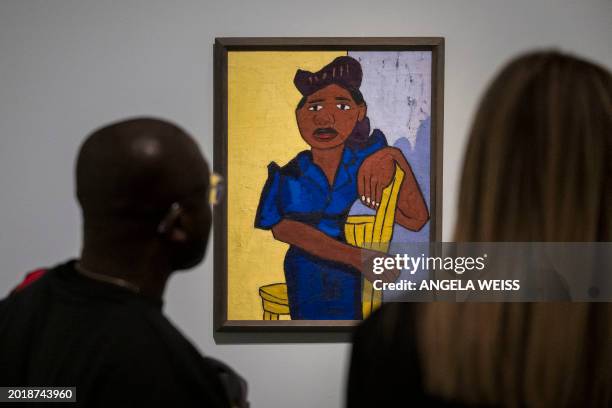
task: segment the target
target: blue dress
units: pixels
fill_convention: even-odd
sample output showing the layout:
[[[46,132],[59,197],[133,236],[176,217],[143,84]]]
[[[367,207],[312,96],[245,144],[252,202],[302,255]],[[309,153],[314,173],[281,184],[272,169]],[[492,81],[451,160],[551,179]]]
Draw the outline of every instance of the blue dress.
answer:
[[[279,167],[274,161],[268,165],[268,178],[262,191],[255,222],[255,228],[270,229],[283,219],[298,221],[309,225],[338,241],[345,242],[344,227],[350,208],[358,197],[357,188],[357,173],[364,159],[387,145],[384,134],[376,128],[363,148],[345,148],[332,187],[319,166],[314,163],[310,151],[301,152],[285,166]],[[357,320],[362,318],[361,301],[361,275],[359,271],[345,264],[322,259],[291,245],[284,259],[284,269],[288,292],[291,319],[328,320]]]

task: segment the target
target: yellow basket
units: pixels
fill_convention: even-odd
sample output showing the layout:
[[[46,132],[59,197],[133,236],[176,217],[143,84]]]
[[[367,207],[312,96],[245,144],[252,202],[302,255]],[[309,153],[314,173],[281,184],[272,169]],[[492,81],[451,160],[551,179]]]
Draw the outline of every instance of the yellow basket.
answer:
[[[383,190],[381,202],[377,210],[375,215],[352,215],[348,217],[345,226],[345,236],[347,243],[357,247],[370,249],[387,253],[392,238],[395,215],[400,188],[404,177],[404,172],[400,167],[396,165],[395,173],[391,184]],[[363,278],[362,293],[362,305],[363,319],[368,316],[382,304],[382,292],[374,290],[372,283]]]

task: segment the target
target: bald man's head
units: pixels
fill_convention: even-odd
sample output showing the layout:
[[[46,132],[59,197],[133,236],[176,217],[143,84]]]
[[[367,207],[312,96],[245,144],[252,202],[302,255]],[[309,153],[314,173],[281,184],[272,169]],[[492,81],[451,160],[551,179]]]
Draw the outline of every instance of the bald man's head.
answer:
[[[208,166],[194,140],[176,125],[161,120],[148,118],[139,118],[119,122],[100,128],[87,138],[80,149],[76,169],[77,196],[83,212],[86,238],[88,234],[124,235],[135,231],[134,226],[138,227],[139,234],[132,239],[151,238],[160,232],[159,226],[173,206],[179,205],[182,216],[173,215],[172,226],[185,229],[179,235],[191,244],[198,242],[197,246],[205,248],[211,221],[210,210],[207,199],[209,176]],[[198,260],[180,261],[181,265],[200,261],[200,255]]]

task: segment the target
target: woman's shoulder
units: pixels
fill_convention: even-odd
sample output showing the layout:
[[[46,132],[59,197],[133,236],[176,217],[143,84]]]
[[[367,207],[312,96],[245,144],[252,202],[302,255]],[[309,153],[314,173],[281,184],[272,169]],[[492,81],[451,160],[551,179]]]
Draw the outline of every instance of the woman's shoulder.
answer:
[[[374,348],[378,348],[382,345],[387,346],[393,346],[395,342],[406,345],[405,340],[413,341],[416,328],[417,304],[405,302],[399,302],[395,303],[389,303],[384,305],[373,313],[359,325],[354,334],[354,341],[370,346]]]
[[[416,344],[416,331],[415,318],[418,308],[413,303],[391,303],[383,306],[367,318],[354,332],[348,388],[347,405],[351,407],[390,406],[402,406],[408,403],[418,406],[424,406],[427,399],[423,393],[420,366]]]
[[[268,173],[269,177],[282,176],[287,177],[291,177],[296,178],[301,176],[307,167],[312,161],[312,155],[310,151],[306,150],[299,153],[292,159],[284,165],[280,166],[275,162],[273,161],[268,164]]]
[[[372,132],[368,141],[368,146],[378,146],[383,147],[388,145],[386,137],[384,133],[379,129],[374,129]]]
[[[374,129],[370,136],[364,144],[360,146],[355,149],[355,153],[359,156],[365,157],[383,148],[388,146],[387,140],[385,135],[382,131],[378,129]]]

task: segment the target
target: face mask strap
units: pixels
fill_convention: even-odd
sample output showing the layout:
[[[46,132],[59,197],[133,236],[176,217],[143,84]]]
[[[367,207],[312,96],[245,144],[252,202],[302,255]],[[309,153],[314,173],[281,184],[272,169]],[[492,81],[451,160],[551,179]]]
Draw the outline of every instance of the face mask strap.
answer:
[[[175,223],[182,211],[182,208],[178,202],[173,202],[167,213],[159,224],[157,230],[159,234],[166,234],[169,230],[171,225]]]

